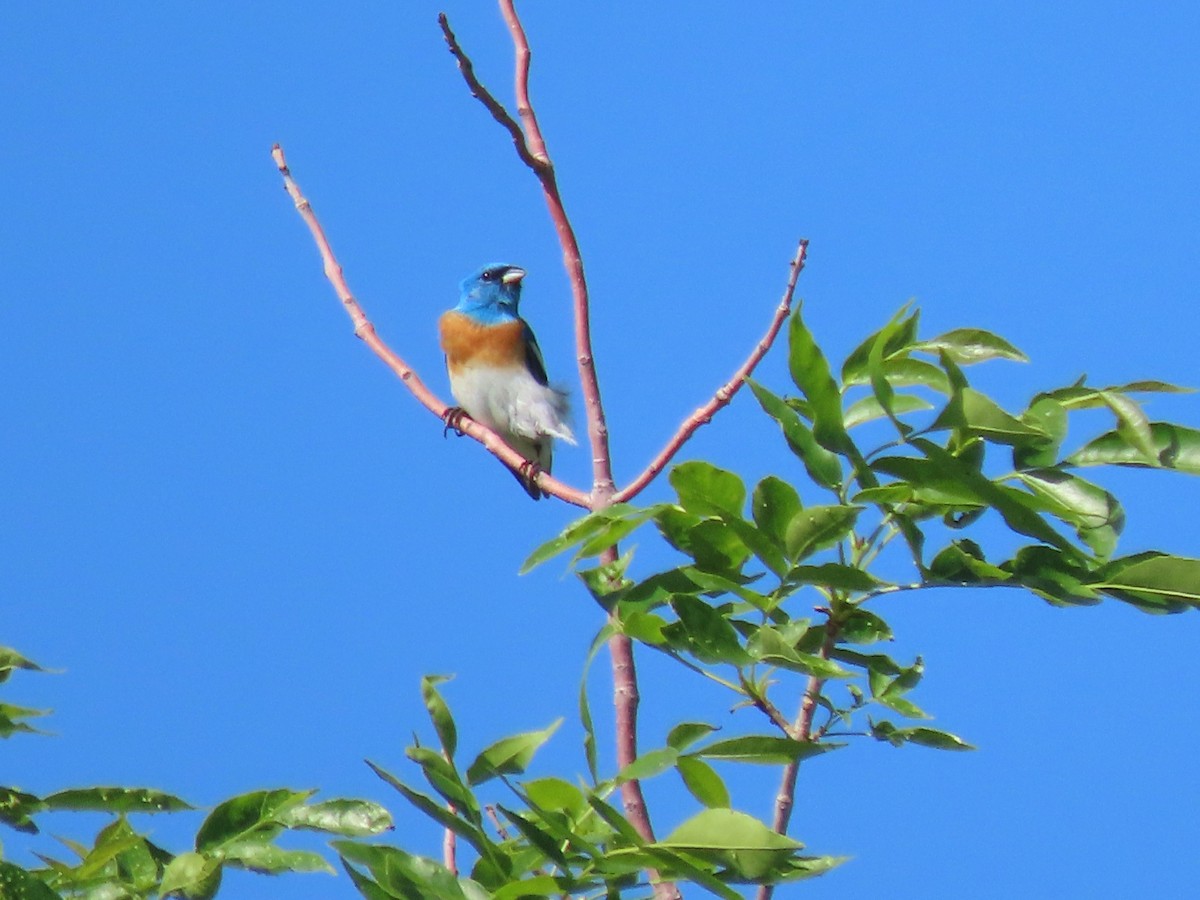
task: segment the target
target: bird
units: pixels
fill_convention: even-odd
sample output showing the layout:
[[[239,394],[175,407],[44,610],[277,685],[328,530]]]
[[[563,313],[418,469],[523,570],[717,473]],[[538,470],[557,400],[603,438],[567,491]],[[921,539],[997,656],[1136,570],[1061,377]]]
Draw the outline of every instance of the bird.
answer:
[[[484,266],[461,282],[459,303],[439,318],[440,344],[445,356],[452,394],[460,407],[446,411],[447,427],[454,427],[463,412],[491,430],[528,461],[526,465],[511,470],[532,498],[538,501],[544,494],[533,481],[538,471],[551,473],[554,438],[573,444],[577,443],[567,422],[568,394],[549,384],[543,358],[533,331],[518,311],[525,270],[514,265],[496,263]]]

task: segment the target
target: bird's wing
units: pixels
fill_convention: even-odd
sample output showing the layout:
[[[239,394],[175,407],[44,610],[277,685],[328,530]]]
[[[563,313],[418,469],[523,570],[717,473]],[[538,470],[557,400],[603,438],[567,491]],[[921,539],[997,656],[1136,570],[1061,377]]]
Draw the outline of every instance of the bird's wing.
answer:
[[[545,369],[544,362],[540,349],[532,330],[527,323],[523,322],[524,328],[523,333],[525,348],[525,363],[527,368],[537,382],[543,386],[548,385],[548,377]]]

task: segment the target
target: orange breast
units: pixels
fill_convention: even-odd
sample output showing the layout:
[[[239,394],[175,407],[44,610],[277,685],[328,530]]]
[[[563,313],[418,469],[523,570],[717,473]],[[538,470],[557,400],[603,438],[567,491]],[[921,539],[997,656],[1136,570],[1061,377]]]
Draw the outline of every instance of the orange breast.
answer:
[[[481,325],[465,314],[452,310],[443,314],[439,320],[440,342],[447,359],[448,368],[453,373],[469,366],[504,368],[524,365],[525,354],[524,339],[524,323],[518,320],[495,325]]]

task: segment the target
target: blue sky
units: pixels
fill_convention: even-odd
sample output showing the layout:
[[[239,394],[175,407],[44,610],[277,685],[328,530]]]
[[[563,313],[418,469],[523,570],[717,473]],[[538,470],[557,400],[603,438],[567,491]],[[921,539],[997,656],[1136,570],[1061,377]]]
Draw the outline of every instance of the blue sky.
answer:
[[[434,324],[466,273],[491,260],[527,268],[524,304],[554,378],[575,389],[567,284],[538,189],[504,135],[467,93],[435,27],[436,6],[414,0],[339,10],[230,3],[8,6],[0,78],[6,109],[0,164],[5,302],[0,303],[0,639],[62,673],[14,680],[4,699],[54,709],[52,738],[19,738],[0,745],[6,782],[40,793],[87,783],[139,783],[169,789],[203,805],[258,786],[310,787],[387,802],[404,846],[436,854],[439,837],[363,766],[363,756],[403,773],[403,747],[425,724],[417,682],[423,672],[457,673],[447,690],[468,747],[568,716],[537,771],[582,772],[573,712],[582,656],[599,622],[597,610],[555,563],[518,579],[523,556],[574,517],[559,503],[533,504],[473,442],[452,440],[353,336],[268,157],[278,140],[329,232],[352,287],[386,339],[448,398]],[[807,320],[835,359],[915,296],[928,336],[966,324],[999,331],[1033,359],[977,372],[978,383],[1011,407],[1085,372],[1098,385],[1151,377],[1197,386],[1195,245],[1200,235],[1200,9],[1190,2],[1061,4],[549,4],[521,6],[534,51],[533,94],[585,256],[594,302],[595,343],[619,480],[633,477],[674,429],[738,365],[767,324],[798,236],[813,241],[801,286]],[[1119,605],[1062,612],[1019,594],[941,592],[908,596],[880,609],[898,633],[896,655],[923,653],[929,670],[916,700],[981,750],[957,755],[863,744],[805,767],[793,829],[816,852],[854,855],[843,870],[781,896],[1184,896],[1196,882],[1199,712],[1189,690],[1200,675],[1200,617],[1151,618]],[[1184,476],[1130,471],[1109,479],[1130,513],[1123,552],[1154,548],[1200,557],[1194,521],[1200,490]],[[698,435],[681,458],[707,458],[753,478],[802,475],[748,394]],[[685,714],[727,723],[727,702],[643,653],[645,749]],[[486,84],[511,97],[511,45],[492,4],[461,1],[444,5]],[[353,897],[346,877],[243,878],[228,882],[229,897]],[[766,817],[776,775],[754,772],[735,782],[735,805]],[[1200,426],[1196,398],[1153,398],[1151,416]],[[580,485],[589,474],[586,450],[561,449],[555,473]],[[653,787],[660,832],[691,808]],[[152,821],[156,833],[177,848],[194,822]],[[760,369],[763,382],[785,389],[782,354]],[[592,704],[605,715],[607,679],[599,663]]]

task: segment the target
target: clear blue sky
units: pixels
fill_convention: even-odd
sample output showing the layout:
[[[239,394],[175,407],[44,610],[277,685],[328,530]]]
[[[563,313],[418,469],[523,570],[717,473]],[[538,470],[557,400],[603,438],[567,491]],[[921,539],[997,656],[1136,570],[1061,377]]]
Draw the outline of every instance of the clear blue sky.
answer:
[[[485,261],[508,260],[528,269],[523,310],[537,330],[551,376],[575,388],[566,281],[540,195],[503,134],[467,93],[435,27],[436,5],[415,1],[326,8],[235,3],[7,5],[0,73],[5,112],[0,167],[4,302],[0,304],[0,640],[63,672],[6,684],[5,700],[54,708],[53,736],[0,743],[2,781],[39,793],[91,783],[146,783],[206,805],[254,787],[286,786],[377,798],[395,811],[403,845],[436,855],[439,837],[363,766],[364,756],[409,776],[402,752],[414,729],[428,737],[417,685],[423,672],[457,673],[447,690],[469,748],[568,716],[537,771],[582,772],[573,712],[581,659],[599,614],[559,564],[516,577],[523,556],[575,515],[557,503],[533,504],[472,441],[443,440],[441,427],[353,336],[268,157],[280,140],[376,327],[437,391],[448,397],[434,325],[463,275]],[[585,255],[594,298],[595,341],[619,479],[632,478],[673,430],[738,365],[769,319],[798,236],[813,241],[801,288],[809,323],[837,359],[911,296],[921,303],[928,335],[969,324],[1001,332],[1034,360],[977,372],[979,383],[1011,406],[1085,372],[1100,385],[1149,376],[1198,386],[1196,245],[1200,235],[1200,8],[1193,2],[813,4],[530,3],[521,7],[535,51],[533,93]],[[1118,604],[1064,612],[1017,593],[911,595],[880,608],[898,632],[896,655],[925,654],[929,674],[915,699],[981,751],[955,755],[865,743],[805,767],[793,832],[816,851],[857,857],[831,876],[781,897],[1110,897],[1191,895],[1197,879],[1200,616],[1151,618]],[[1122,547],[1200,556],[1197,484],[1181,475],[1132,472],[1106,482],[1123,496],[1131,519]],[[749,396],[741,396],[685,453],[759,476],[803,476]],[[644,655],[644,748],[658,746],[667,723],[689,715],[727,723],[727,700]],[[493,4],[458,0],[445,7],[486,84],[511,97],[511,45]],[[228,897],[305,899],[354,896],[345,876],[245,877],[229,880]],[[748,771],[734,786],[737,807],[768,817],[776,774]],[[1151,414],[1200,427],[1200,400],[1154,398]],[[562,450],[556,472],[578,484],[588,476],[587,451]],[[653,811],[663,833],[692,808],[663,796]],[[199,820],[149,823],[174,850]],[[605,718],[608,677],[599,662],[592,702]],[[763,381],[784,390],[780,356],[763,366]],[[6,832],[3,846],[19,856],[27,844]]]

